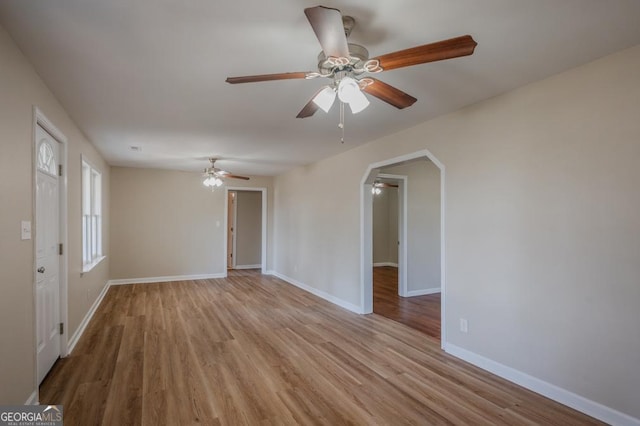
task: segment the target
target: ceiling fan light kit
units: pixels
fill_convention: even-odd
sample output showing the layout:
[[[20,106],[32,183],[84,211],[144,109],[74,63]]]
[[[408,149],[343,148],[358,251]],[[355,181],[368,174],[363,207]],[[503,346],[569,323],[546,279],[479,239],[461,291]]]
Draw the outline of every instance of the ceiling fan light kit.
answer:
[[[349,105],[354,115],[369,106],[369,102],[365,95],[361,91],[360,87],[357,81],[351,77],[347,76],[340,79],[337,90],[340,101]]]
[[[372,186],[372,194],[375,195],[380,195],[382,191],[382,188],[398,188],[398,185],[385,182],[376,181]]]
[[[355,114],[365,109],[370,104],[364,92],[401,110],[414,104],[417,99],[398,89],[372,77],[361,77],[365,74],[374,74],[399,68],[471,55],[477,44],[471,36],[467,35],[390,53],[370,59],[368,50],[360,45],[346,42],[355,24],[355,19],[349,16],[343,16],[338,9],[321,6],[317,6],[303,10],[322,48],[322,52],[318,56],[318,71],[298,72],[237,77],[230,77],[225,80],[231,84],[291,79],[302,79],[329,78],[334,80],[313,96],[298,114],[297,118],[311,117],[318,109],[328,112],[334,103],[337,95],[341,103],[341,117],[339,127],[344,130],[343,112],[345,103],[349,105],[352,113]]]
[[[203,182],[204,186],[214,188],[219,187],[223,185],[223,181],[218,177],[214,176],[209,176],[205,178]]]

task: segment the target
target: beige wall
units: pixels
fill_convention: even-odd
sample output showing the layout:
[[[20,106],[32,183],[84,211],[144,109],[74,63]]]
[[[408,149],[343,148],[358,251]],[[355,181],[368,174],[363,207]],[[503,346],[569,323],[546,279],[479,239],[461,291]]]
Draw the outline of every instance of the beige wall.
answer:
[[[222,187],[213,192],[202,185],[202,175],[197,173],[163,170],[113,167],[111,173],[111,247],[112,257],[110,279],[128,279],[171,276],[221,274],[226,272],[226,260],[224,256],[225,238],[224,220],[225,216],[225,193]],[[268,198],[272,192],[271,178],[251,177],[250,181],[233,180],[229,185],[251,187],[266,187]],[[267,245],[272,236],[267,226]],[[268,209],[274,204],[267,202]]]
[[[381,189],[381,193],[373,196],[373,233],[372,237],[373,245],[373,264],[388,263],[397,265],[398,259],[398,189],[389,187]]]
[[[637,397],[640,393],[640,284],[640,220],[640,166],[640,45],[370,143],[334,157],[297,169],[276,178],[275,271],[355,305],[360,305],[360,182],[369,164],[428,148],[446,167],[446,316],[447,342],[640,419]],[[457,330],[460,317],[469,319],[469,333],[463,334]]]
[[[23,404],[35,389],[35,348],[33,274],[34,251],[33,240],[20,241],[20,222],[25,219],[35,223],[32,182],[33,172],[32,160],[33,150],[33,107],[37,106],[68,139],[68,206],[68,312],[67,337],[73,334],[108,280],[109,260],[108,244],[109,167],[84,136],[41,80],[2,27],[0,27],[0,276],[0,317],[0,404]],[[86,155],[103,173],[103,200],[105,213],[103,219],[104,249],[108,258],[90,272],[81,275],[81,243],[80,188],[81,155]]]
[[[396,175],[407,176],[407,287],[408,291],[432,290],[439,289],[441,285],[441,259],[440,255],[441,245],[440,227],[441,217],[440,188],[440,170],[432,161],[423,158],[400,166],[382,168],[381,172]]]
[[[262,193],[255,191],[236,191],[236,247],[235,254],[237,267],[246,266],[253,266],[261,264],[262,214]]]

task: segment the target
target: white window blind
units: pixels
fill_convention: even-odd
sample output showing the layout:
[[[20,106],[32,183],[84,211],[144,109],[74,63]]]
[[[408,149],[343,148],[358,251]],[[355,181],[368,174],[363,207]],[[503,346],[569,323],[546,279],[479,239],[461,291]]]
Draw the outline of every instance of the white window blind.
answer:
[[[82,163],[82,232],[83,243],[82,245],[83,267],[83,271],[89,270],[99,262],[103,258],[102,251],[102,208],[101,203],[102,199],[101,188],[101,173],[83,158]]]

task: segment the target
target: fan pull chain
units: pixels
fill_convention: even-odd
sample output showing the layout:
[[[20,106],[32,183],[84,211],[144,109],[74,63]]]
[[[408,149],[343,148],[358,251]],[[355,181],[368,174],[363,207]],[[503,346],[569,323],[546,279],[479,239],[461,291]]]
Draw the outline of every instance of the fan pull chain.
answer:
[[[341,143],[344,144],[344,103],[342,102],[340,102],[340,122],[338,126],[341,130],[342,132],[341,139]]]

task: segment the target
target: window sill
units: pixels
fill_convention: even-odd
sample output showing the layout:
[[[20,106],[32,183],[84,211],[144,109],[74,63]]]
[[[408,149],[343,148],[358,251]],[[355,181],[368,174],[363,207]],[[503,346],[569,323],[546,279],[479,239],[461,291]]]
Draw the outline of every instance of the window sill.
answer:
[[[82,273],[85,273],[90,271],[95,267],[103,260],[107,257],[106,256],[102,256],[100,257],[95,259],[92,263],[84,264],[82,269]]]

